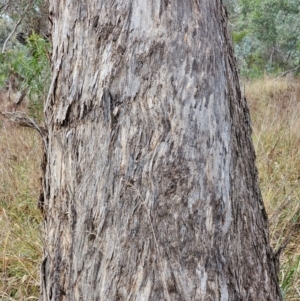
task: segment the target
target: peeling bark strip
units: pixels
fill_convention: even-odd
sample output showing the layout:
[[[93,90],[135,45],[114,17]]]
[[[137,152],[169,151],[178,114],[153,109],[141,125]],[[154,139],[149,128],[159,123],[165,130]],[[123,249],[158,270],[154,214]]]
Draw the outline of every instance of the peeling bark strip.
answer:
[[[45,111],[49,134],[49,139],[44,189],[45,235],[41,300],[108,300],[231,301],[235,300],[272,301],[281,300],[274,256],[269,244],[267,218],[262,201],[254,164],[255,156],[251,139],[250,120],[246,102],[241,96],[232,49],[227,31],[227,17],[220,0],[173,0],[56,1],[50,0],[53,44],[53,79]]]

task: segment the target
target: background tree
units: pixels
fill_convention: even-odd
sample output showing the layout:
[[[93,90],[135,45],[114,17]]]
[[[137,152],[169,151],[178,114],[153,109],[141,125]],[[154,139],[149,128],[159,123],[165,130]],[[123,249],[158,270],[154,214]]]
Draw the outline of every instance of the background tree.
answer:
[[[257,76],[264,72],[271,73],[276,73],[296,67],[300,64],[299,31],[300,29],[299,0],[262,0],[264,1],[248,0],[235,1],[227,0],[227,4],[232,16],[232,25],[233,37],[235,44],[235,51],[238,59],[242,74],[248,76]]]
[[[235,62],[227,30],[227,17],[221,1],[156,1],[146,2],[117,0],[109,3],[105,1],[73,2],[67,4],[50,0],[50,13],[52,17],[53,53],[52,61],[53,75],[45,110],[48,133],[47,157],[45,174],[43,208],[45,216],[44,258],[42,266],[42,300],[282,300],[277,278],[276,257],[269,246],[267,218],[261,198],[254,161],[249,115],[245,100],[241,96]]]

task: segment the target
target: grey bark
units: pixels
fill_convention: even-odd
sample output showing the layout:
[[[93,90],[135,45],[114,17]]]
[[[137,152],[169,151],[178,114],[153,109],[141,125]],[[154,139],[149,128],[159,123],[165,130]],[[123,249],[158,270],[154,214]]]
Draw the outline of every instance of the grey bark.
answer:
[[[269,244],[267,219],[258,184],[249,114],[245,100],[241,95],[231,43],[227,30],[227,15],[220,0],[174,0],[56,1],[50,0],[50,15],[52,22],[53,56],[53,77],[45,112],[49,136],[45,166],[44,195],[41,199],[45,217],[44,252],[41,300],[157,300],[180,301],[206,300],[218,301],[235,300],[272,301],[281,300],[275,257]]]

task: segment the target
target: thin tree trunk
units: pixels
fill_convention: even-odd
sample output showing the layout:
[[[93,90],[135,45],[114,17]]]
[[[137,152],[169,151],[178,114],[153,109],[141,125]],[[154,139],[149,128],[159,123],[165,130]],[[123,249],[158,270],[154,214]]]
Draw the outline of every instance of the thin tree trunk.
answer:
[[[220,0],[176,0],[50,1],[50,16],[52,20],[53,56],[53,79],[45,110],[49,134],[44,185],[45,238],[42,271],[42,300],[151,300],[186,301],[203,300],[220,301],[232,300],[274,301],[281,300],[275,258],[269,244],[267,219],[258,184],[249,114],[245,100],[241,96],[235,62],[227,29],[227,17]]]

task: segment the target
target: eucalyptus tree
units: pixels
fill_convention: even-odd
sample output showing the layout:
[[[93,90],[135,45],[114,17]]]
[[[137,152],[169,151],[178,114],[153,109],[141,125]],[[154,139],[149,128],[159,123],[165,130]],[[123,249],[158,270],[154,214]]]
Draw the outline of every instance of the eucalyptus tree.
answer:
[[[41,300],[214,300],[261,300],[278,301],[282,299],[277,277],[278,268],[277,259],[269,244],[268,223],[258,184],[249,113],[245,99],[241,95],[235,61],[227,26],[227,15],[221,0],[152,1],[126,0],[50,1],[49,13],[52,25],[52,79],[48,98],[45,104],[45,118],[48,132],[45,153],[44,194],[39,198],[44,217],[44,256],[41,271]]]

